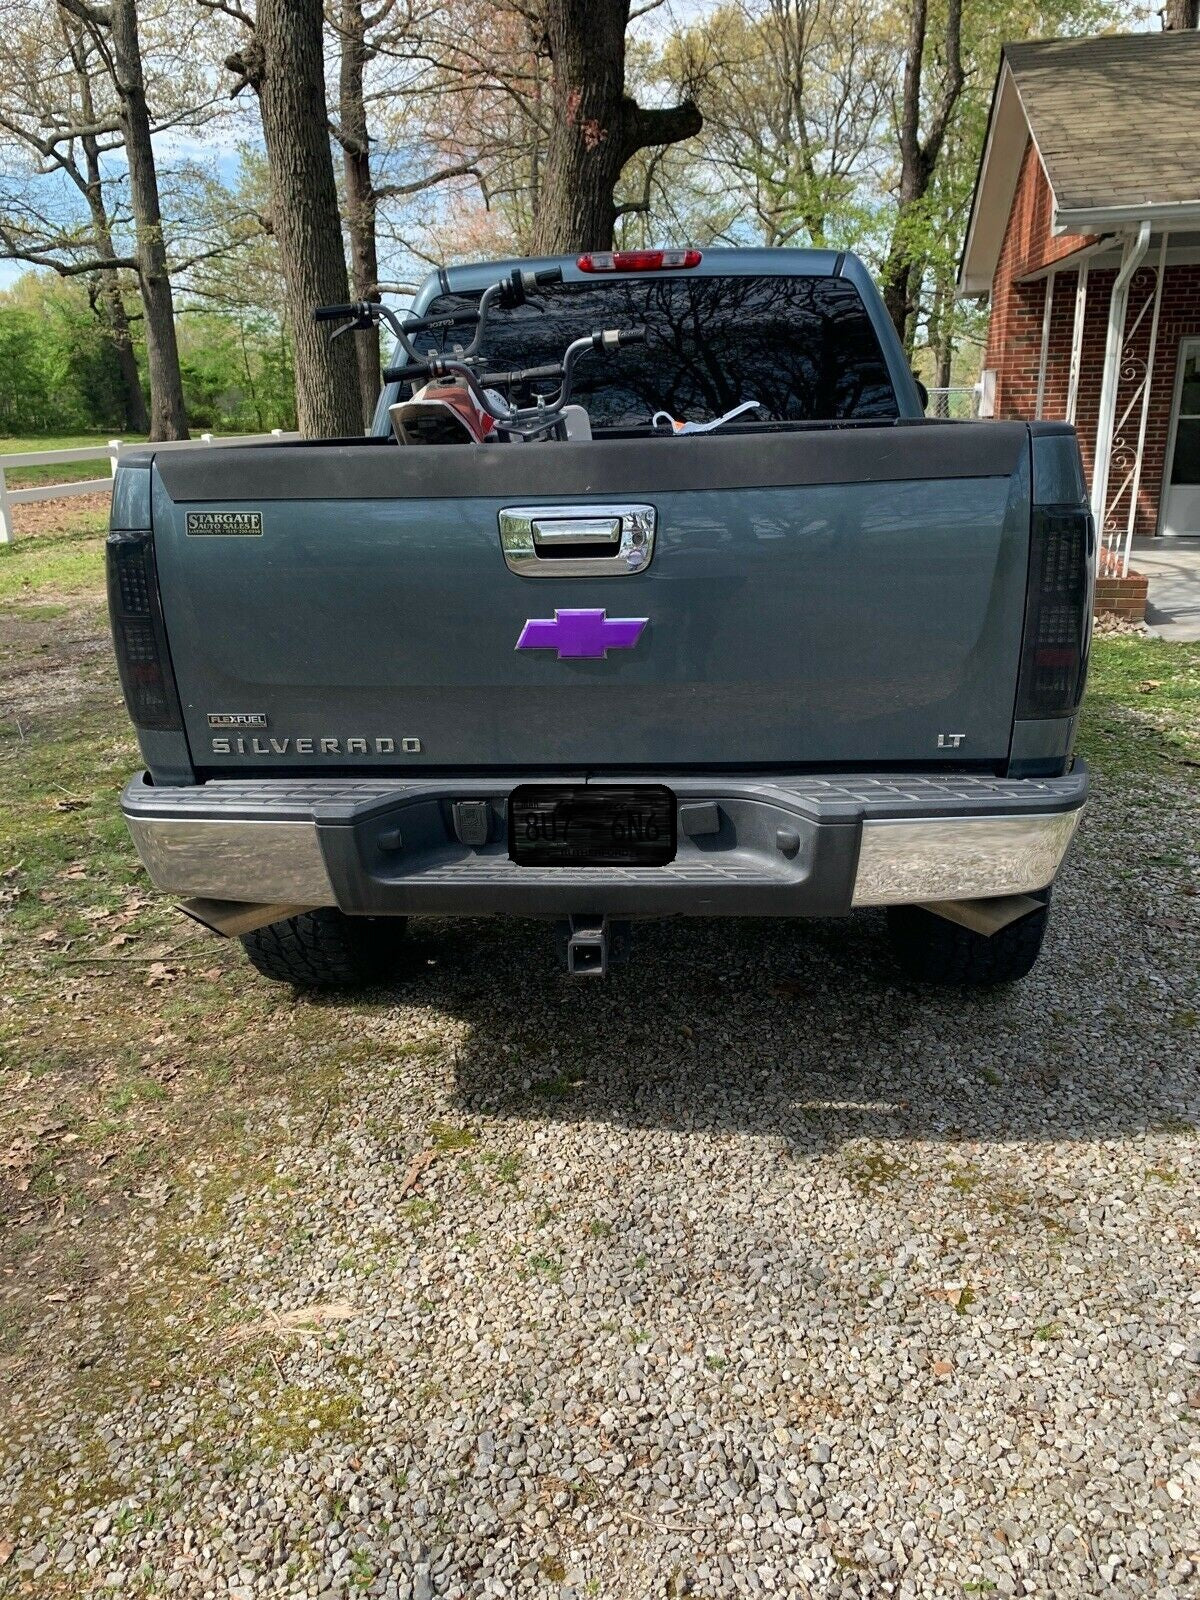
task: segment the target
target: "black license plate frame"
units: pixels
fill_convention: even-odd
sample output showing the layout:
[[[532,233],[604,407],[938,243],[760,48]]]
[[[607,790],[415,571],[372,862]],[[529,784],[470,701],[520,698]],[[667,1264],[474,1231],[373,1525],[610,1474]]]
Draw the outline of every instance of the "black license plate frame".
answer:
[[[517,865],[543,867],[662,867],[674,860],[677,851],[676,798],[667,786],[643,784],[525,784],[511,791],[508,804],[508,842],[510,859]]]

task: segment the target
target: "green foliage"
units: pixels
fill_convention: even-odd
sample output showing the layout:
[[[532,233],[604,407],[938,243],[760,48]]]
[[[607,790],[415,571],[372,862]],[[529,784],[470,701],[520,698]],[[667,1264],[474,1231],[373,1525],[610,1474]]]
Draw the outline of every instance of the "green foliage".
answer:
[[[115,350],[100,320],[94,315],[83,283],[61,280],[50,274],[28,273],[0,297],[0,370],[5,377],[0,389],[0,433],[61,432],[96,428],[111,431],[123,418],[121,379]]]
[[[105,325],[91,305],[84,282],[31,271],[0,297],[0,436],[93,433],[103,438],[125,436],[121,378],[116,354]],[[295,426],[291,351],[278,316],[236,304],[213,312],[185,306],[177,319],[185,402],[191,429],[224,432],[259,432]],[[139,324],[134,325],[139,366],[145,367]]]
[[[265,316],[238,311],[184,315],[179,320],[180,363],[190,428],[228,432],[263,432],[275,427],[290,428],[295,426],[291,352],[281,328]]]

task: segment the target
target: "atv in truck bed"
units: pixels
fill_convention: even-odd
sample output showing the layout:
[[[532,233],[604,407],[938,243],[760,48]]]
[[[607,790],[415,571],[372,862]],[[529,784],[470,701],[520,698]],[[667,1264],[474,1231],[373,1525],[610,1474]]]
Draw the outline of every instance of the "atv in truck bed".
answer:
[[[521,264],[481,325],[478,308],[513,263],[439,270],[418,296],[368,438],[123,454],[114,490],[108,557],[113,631],[126,697],[146,762],[121,804],[151,879],[215,930],[241,935],[259,969],[298,983],[349,982],[382,974],[406,916],[542,916],[565,924],[571,970],[603,973],[620,923],[660,915],[840,916],[859,906],[887,906],[900,963],[919,977],[985,982],[1019,978],[1038,955],[1052,884],[1086,800],[1087,772],[1071,754],[1090,631],[1094,536],[1073,429],[1057,423],[933,422],[862,264],[830,251],[640,252]],[[711,423],[750,400],[756,405],[711,433],[680,431],[676,423]],[[569,404],[561,351],[582,351]]]

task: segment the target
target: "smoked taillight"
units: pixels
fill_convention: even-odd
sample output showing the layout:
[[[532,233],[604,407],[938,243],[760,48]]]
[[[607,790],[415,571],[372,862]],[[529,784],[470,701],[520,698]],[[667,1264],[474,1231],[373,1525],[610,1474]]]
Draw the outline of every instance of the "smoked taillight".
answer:
[[[702,261],[702,252],[695,249],[649,249],[608,252],[593,252],[582,254],[577,258],[577,266],[581,271],[589,273],[624,272],[638,272],[696,267]]]
[[[1078,708],[1085,684],[1091,627],[1091,605],[1095,540],[1092,513],[1082,505],[1033,506],[1029,570],[1022,654],[1016,710],[1017,719],[1051,719],[1071,716]]]
[[[148,531],[114,531],[108,535],[106,546],[107,583],[110,618],[119,674],[128,713],[136,728],[171,732],[182,729],[181,708],[166,641],[158,586],[152,534]]]

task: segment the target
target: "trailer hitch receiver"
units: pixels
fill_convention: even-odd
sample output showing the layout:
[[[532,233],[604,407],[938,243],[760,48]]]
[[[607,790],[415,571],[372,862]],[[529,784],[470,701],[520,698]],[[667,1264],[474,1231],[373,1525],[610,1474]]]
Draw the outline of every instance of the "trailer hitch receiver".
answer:
[[[628,959],[631,929],[628,921],[616,921],[598,914],[575,914],[559,925],[558,947],[565,957],[568,974],[575,977],[606,977],[611,964]]]

